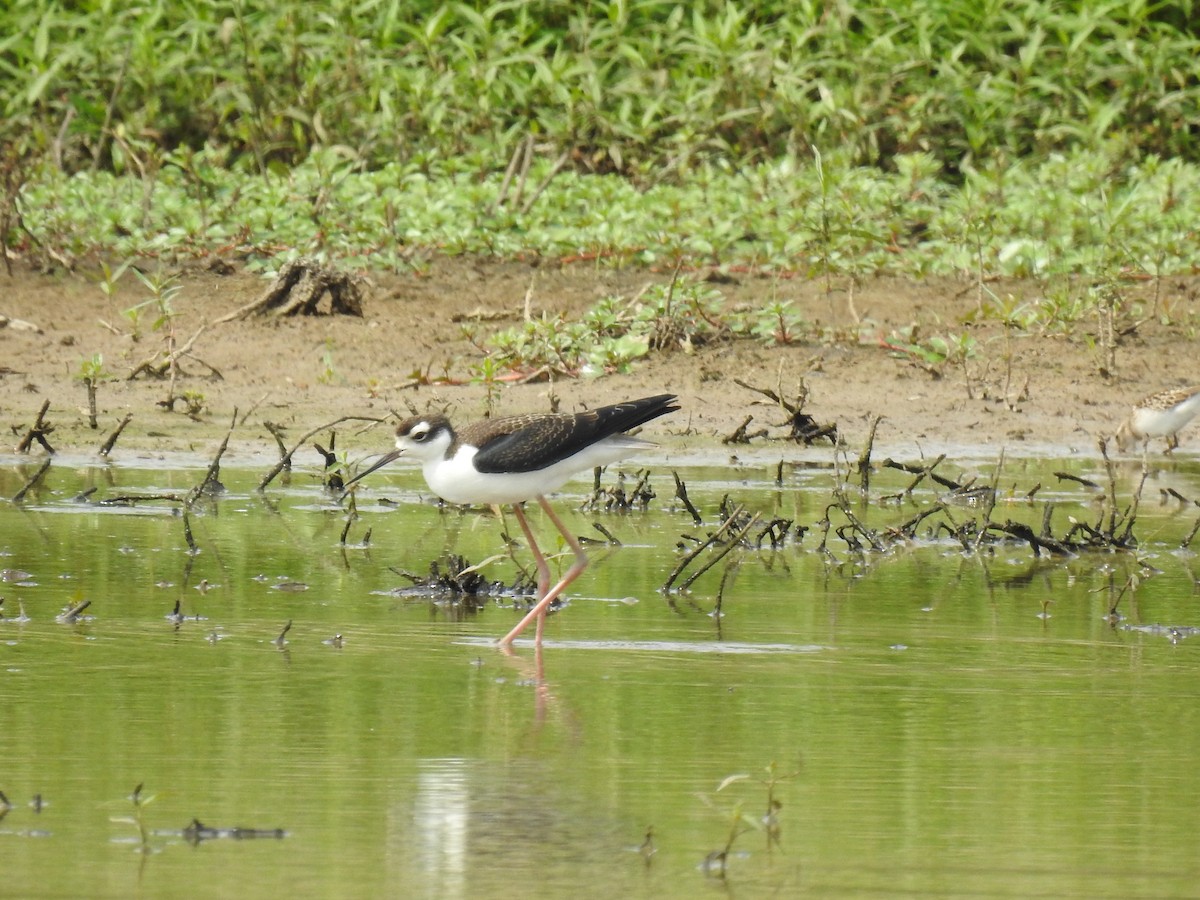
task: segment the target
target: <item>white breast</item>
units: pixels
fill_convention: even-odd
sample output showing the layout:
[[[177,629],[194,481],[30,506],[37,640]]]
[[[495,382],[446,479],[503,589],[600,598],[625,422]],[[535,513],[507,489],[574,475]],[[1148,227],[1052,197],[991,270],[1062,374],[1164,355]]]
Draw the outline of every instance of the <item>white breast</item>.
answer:
[[[533,499],[557,490],[575,474],[613,463],[654,445],[645,441],[620,435],[602,440],[567,459],[533,472],[515,473],[480,473],[470,464],[477,451],[471,447],[461,447],[452,458],[427,459],[423,463],[423,474],[431,490],[446,501],[459,504],[511,504]]]

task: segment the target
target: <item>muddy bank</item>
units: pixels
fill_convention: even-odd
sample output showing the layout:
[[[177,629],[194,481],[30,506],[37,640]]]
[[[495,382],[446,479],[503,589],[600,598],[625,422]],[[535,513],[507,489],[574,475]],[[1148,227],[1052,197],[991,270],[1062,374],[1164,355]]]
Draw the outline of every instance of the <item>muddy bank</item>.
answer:
[[[481,334],[519,322],[525,311],[578,314],[606,295],[634,296],[647,282],[669,280],[670,273],[441,258],[421,275],[370,275],[363,317],[329,316],[215,321],[262,295],[267,283],[259,276],[225,265],[184,269],[173,301],[176,349],[191,340],[190,352],[180,358],[173,410],[162,405],[173,388],[150,372],[128,377],[160,356],[166,345],[148,306],[135,321],[125,312],[148,296],[139,282],[125,277],[112,298],[100,290],[98,273],[43,275],[18,270],[0,295],[0,314],[34,324],[40,331],[0,328],[0,412],[15,447],[47,399],[56,450],[90,453],[125,415],[133,415],[116,451],[204,452],[239,412],[234,447],[265,453],[275,444],[264,423],[279,425],[292,437],[344,415],[379,416],[437,405],[464,419],[484,414],[488,391],[470,379],[481,352],[463,335],[462,320],[476,319]],[[495,398],[498,413],[547,410],[552,391],[567,410],[665,390],[679,393],[683,410],[655,430],[670,449],[724,457],[727,453],[776,455],[789,446],[770,440],[787,432],[782,411],[736,382],[779,389],[791,400],[806,386],[806,411],[822,423],[835,422],[849,445],[859,447],[874,416],[881,416],[876,447],[886,452],[1007,449],[1014,454],[1095,454],[1097,439],[1115,429],[1131,402],[1152,391],[1196,380],[1194,371],[1179,363],[1194,353],[1196,279],[1166,282],[1163,298],[1175,321],[1145,320],[1119,339],[1115,377],[1101,377],[1094,321],[1076,322],[1071,333],[1016,333],[993,321],[972,325],[976,291],[964,283],[881,279],[827,296],[823,283],[746,275],[719,286],[731,308],[789,299],[825,339],[778,347],[747,339],[715,341],[687,352],[661,353],[635,364],[631,374],[504,385]],[[976,349],[966,364],[937,369],[887,347],[900,334],[916,342],[937,335],[970,335]],[[98,429],[89,428],[82,364],[100,353],[105,375],[97,387]],[[989,285],[994,294],[1034,303],[1041,296],[1033,283]],[[747,433],[768,433],[732,449],[721,442],[752,415]],[[1199,440],[1185,429],[1181,453],[1191,453]],[[377,447],[388,439],[378,430],[361,440]],[[1130,294],[1151,289],[1132,284]]]

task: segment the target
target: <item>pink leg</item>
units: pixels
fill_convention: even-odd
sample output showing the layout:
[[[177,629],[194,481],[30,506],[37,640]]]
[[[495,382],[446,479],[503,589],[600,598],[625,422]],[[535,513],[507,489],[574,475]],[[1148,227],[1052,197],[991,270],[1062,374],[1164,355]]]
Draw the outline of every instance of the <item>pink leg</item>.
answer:
[[[544,497],[538,496],[539,503],[574,552],[575,560],[558,583],[546,591],[542,579],[545,566],[545,581],[548,582],[548,567],[535,541],[527,522],[518,507],[514,507],[538,564],[539,572],[539,600],[523,619],[499,642],[502,647],[510,646],[512,642],[528,625],[532,620],[537,619],[535,642],[540,647],[546,610],[565,588],[583,572],[588,563],[588,559],[577,539],[568,531]]]
[[[537,584],[537,596],[542,598],[548,590],[550,583],[550,571],[549,566],[537,543],[520,504],[513,504],[513,510],[533,554],[538,575]]]

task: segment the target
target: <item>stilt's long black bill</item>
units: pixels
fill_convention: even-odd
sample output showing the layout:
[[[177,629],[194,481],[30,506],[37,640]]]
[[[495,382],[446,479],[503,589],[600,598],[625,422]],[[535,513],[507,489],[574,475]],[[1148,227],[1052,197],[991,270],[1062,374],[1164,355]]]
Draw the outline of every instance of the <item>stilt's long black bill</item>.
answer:
[[[385,454],[367,469],[359,473],[344,484],[345,491],[348,491],[352,485],[379,469],[403,455],[403,451],[399,450],[394,450]]]

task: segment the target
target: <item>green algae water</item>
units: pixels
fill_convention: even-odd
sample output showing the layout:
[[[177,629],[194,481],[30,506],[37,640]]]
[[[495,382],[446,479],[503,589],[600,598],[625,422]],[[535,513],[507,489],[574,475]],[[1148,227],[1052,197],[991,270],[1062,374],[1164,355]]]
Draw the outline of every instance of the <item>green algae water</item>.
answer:
[[[361,492],[355,521],[310,471],[257,493],[259,469],[226,466],[221,496],[195,504],[188,518],[197,551],[189,549],[178,501],[102,502],[132,495],[184,495],[204,470],[170,461],[56,464],[23,503],[0,502],[0,787],[11,806],[0,820],[0,897],[147,896],[689,897],[699,891],[764,896],[879,894],[1092,897],[1195,897],[1200,806],[1194,768],[1200,740],[1200,610],[1194,553],[1181,547],[1200,511],[1173,496],[1200,497],[1200,464],[1185,459],[1163,464],[1141,495],[1137,553],[1089,553],[1058,559],[1013,541],[971,552],[938,532],[860,552],[833,535],[817,550],[836,475],[825,466],[789,468],[777,485],[774,465],[676,466],[705,521],[698,526],[672,496],[671,465],[652,465],[656,497],[645,512],[578,511],[590,488],[584,478],[553,500],[575,532],[600,539],[598,521],[622,544],[589,546],[593,563],[549,622],[541,655],[525,640],[508,656],[493,646],[521,614],[509,597],[470,603],[411,590],[434,562],[459,553],[505,584],[528,559],[514,521],[434,505],[415,470],[399,468]],[[1098,493],[1053,478],[1062,469],[1103,481],[1099,462],[1008,460],[1001,483],[1018,485],[992,516],[1040,525],[1047,498],[1060,533],[1071,519],[1094,521]],[[680,595],[658,590],[683,555],[716,526],[723,497],[794,525],[780,548],[737,549]],[[850,507],[881,534],[937,499],[928,483],[904,496],[909,475],[877,473],[869,494]],[[13,497],[36,466],[12,456],[0,461],[0,496]],[[1122,490],[1136,484],[1136,471],[1122,470]],[[539,535],[554,530],[531,509]],[[1036,504],[1020,500],[1037,483]]]

